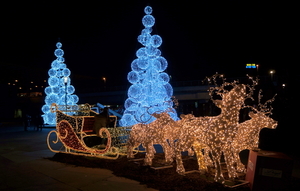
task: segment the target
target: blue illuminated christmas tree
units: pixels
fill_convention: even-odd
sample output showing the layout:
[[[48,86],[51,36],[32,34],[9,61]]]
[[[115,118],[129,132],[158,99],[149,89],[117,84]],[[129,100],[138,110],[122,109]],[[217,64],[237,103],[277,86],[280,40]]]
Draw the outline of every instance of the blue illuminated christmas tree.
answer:
[[[144,46],[136,51],[137,58],[131,63],[131,67],[132,71],[128,73],[127,79],[132,84],[128,90],[128,97],[124,104],[125,110],[120,122],[120,126],[130,126],[139,123],[149,123],[156,119],[150,115],[156,112],[160,113],[167,111],[174,120],[178,120],[177,114],[173,106],[174,105],[172,101],[173,89],[169,82],[169,75],[164,72],[166,69],[168,64],[166,59],[161,56],[161,52],[158,48],[162,43],[162,38],[158,35],[151,35],[152,27],[155,23],[155,18],[151,15],[152,11],[152,7],[148,6],[143,11],[147,14],[143,17],[142,22],[145,27],[142,31],[137,40]]]
[[[46,97],[45,100],[45,105],[43,105],[42,110],[44,114],[42,115],[45,124],[56,124],[56,114],[50,111],[51,105],[52,103],[56,103],[57,105],[61,105],[60,109],[64,110],[66,113],[68,107],[76,105],[79,100],[78,95],[71,95],[75,92],[75,88],[71,84],[70,75],[71,73],[64,62],[64,57],[63,59],[64,51],[61,49],[62,45],[59,41],[56,45],[57,49],[53,52],[57,58],[57,59],[52,62],[51,68],[48,72],[49,76],[48,82],[49,86],[45,88]],[[72,114],[70,111],[66,114]]]

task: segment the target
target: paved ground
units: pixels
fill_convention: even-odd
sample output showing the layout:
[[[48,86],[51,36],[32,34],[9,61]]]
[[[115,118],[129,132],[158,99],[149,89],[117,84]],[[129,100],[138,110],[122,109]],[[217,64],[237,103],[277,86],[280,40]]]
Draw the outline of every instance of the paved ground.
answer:
[[[148,188],[136,181],[116,176],[112,174],[112,171],[104,169],[98,169],[81,167],[77,167],[56,162],[44,158],[47,157],[51,157],[55,154],[48,149],[46,142],[47,133],[55,128],[45,128],[41,131],[36,131],[30,126],[26,132],[22,126],[2,124],[0,128],[0,191],[12,190],[16,191],[21,190],[52,190],[60,190],[71,191],[80,190],[84,191],[95,190],[118,191],[136,190],[143,191],[153,191],[156,189]]]
[[[55,128],[48,127],[40,131],[35,131],[32,127],[28,127],[28,131],[24,131],[24,127],[17,125],[1,124],[0,129],[0,191],[13,190],[63,190],[67,191],[78,190],[86,191],[91,190],[122,191],[130,190],[149,191],[153,191],[156,189],[148,188],[136,181],[120,177],[116,177],[110,170],[89,168],[81,167],[77,167],[56,162],[45,159],[54,155],[48,148],[46,142],[47,133]],[[294,163],[293,177],[300,178],[300,164],[299,160],[295,160]]]

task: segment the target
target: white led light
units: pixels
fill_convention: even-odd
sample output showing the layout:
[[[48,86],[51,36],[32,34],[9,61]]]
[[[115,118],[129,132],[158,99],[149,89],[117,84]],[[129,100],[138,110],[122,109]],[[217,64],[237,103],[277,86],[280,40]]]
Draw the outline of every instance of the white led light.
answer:
[[[146,148],[146,155],[144,161],[144,165],[152,165],[152,161],[155,151],[153,144],[159,144],[164,148],[166,162],[172,162],[175,157],[176,161],[176,171],[180,174],[185,174],[185,169],[182,160],[182,151],[188,151],[189,155],[196,154],[200,172],[205,174],[210,166],[214,166],[215,170],[215,176],[214,180],[221,183],[225,183],[221,165],[221,158],[223,155],[227,168],[229,179],[237,178],[237,172],[245,172],[245,166],[240,162],[239,153],[245,149],[254,149],[258,147],[259,137],[259,133],[262,128],[276,128],[277,122],[268,116],[272,110],[271,103],[275,100],[273,98],[265,102],[265,104],[261,104],[261,90],[258,96],[258,107],[256,108],[250,105],[245,105],[245,99],[253,99],[254,87],[258,84],[258,80],[248,77],[252,81],[251,85],[240,84],[236,81],[230,83],[225,81],[222,75],[217,74],[206,80],[210,83],[214,83],[215,86],[209,89],[209,94],[214,104],[221,109],[221,113],[216,116],[195,117],[191,114],[181,115],[181,120],[174,121],[172,114],[176,112],[163,111],[165,112],[159,112],[155,110],[156,107],[150,107],[143,111],[149,114],[142,117],[153,117],[155,120],[147,124],[143,123],[135,124],[132,128],[128,142],[128,150],[127,157],[133,158],[133,150],[141,144]],[[241,109],[250,108],[249,116],[251,119],[241,123],[239,118]],[[126,103],[128,108],[134,107],[133,112],[136,107],[133,100],[128,100]],[[222,86],[217,86],[217,78],[221,78],[223,82]],[[125,116],[132,119],[130,114]],[[216,95],[222,99],[215,99]],[[164,103],[169,104],[169,102]]]

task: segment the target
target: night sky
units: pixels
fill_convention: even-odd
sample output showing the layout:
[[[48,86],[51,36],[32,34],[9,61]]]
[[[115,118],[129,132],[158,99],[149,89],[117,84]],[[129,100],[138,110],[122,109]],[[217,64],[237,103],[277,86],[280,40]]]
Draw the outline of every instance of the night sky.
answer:
[[[217,72],[233,77],[244,76],[246,63],[256,63],[260,65],[259,70],[260,75],[267,75],[269,70],[275,69],[277,75],[289,76],[298,62],[297,55],[299,51],[299,15],[295,5],[276,1],[196,1],[192,0],[176,1],[111,0],[109,1],[73,1],[73,3],[61,1],[38,1],[2,2],[0,8],[1,28],[0,32],[1,44],[1,81],[5,83],[5,79],[23,76],[26,79],[38,78],[43,79],[48,79],[48,71],[51,67],[51,62],[56,58],[54,54],[55,44],[59,39],[63,46],[65,62],[71,71],[74,87],[82,79],[89,79],[91,83],[99,84],[103,76],[107,78],[107,84],[122,85],[127,83],[126,74],[131,71],[130,64],[136,58],[135,53],[142,45],[138,43],[137,38],[143,28],[141,20],[144,15],[144,7],[150,5],[154,9],[152,14],[156,20],[152,34],[159,34],[164,41],[160,49],[169,64],[166,72],[171,75],[173,81],[194,80],[202,80],[206,76],[210,76]],[[12,68],[19,68],[18,73]]]
[[[266,85],[270,89],[263,92],[267,99],[278,93],[274,106],[275,113],[274,118],[280,121],[279,130],[284,128],[286,133],[285,140],[298,140],[298,133],[289,133],[297,130],[300,104],[298,100],[299,95],[300,73],[298,68],[299,58],[300,33],[299,28],[299,7],[297,1],[250,1],[242,0],[233,1],[227,0],[215,1],[205,0],[201,1],[189,0],[182,1],[166,0],[147,0],[69,1],[56,0],[46,1],[1,1],[0,6],[1,27],[0,32],[0,67],[0,86],[4,86],[17,78],[25,83],[47,80],[52,61],[56,59],[54,53],[56,43],[60,40],[64,54],[65,62],[71,71],[71,83],[75,88],[75,94],[89,93],[86,88],[98,87],[103,86],[103,76],[107,79],[106,86],[124,85],[128,87],[127,75],[131,70],[130,64],[136,57],[135,53],[142,45],[138,43],[137,38],[143,28],[142,21],[145,6],[150,5],[154,9],[152,14],[156,20],[152,34],[157,34],[162,37],[163,43],[160,49],[169,64],[166,72],[172,76],[171,86],[177,81],[194,80],[202,80],[207,76],[212,76],[216,72],[223,73],[227,77],[237,78],[246,75],[245,63],[254,63],[259,64],[258,75],[263,76],[269,76],[269,70],[276,70],[277,88],[272,84]],[[285,90],[276,91],[281,88],[280,83],[286,83]],[[274,141],[279,143],[283,142],[281,138]],[[291,139],[290,135],[294,135],[296,139]]]

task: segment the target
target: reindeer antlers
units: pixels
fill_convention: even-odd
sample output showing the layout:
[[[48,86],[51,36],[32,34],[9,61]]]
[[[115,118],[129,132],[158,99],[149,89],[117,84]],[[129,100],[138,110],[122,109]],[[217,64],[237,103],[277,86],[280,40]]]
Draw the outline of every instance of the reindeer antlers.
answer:
[[[273,98],[272,98],[268,100],[263,104],[261,102],[261,97],[262,99],[263,95],[261,95],[262,91],[260,88],[258,95],[258,104],[257,108],[248,105],[243,107],[244,108],[249,108],[253,110],[258,113],[259,112],[266,114],[268,114],[272,115],[273,106],[272,108],[271,104],[274,101],[277,94],[274,95]],[[269,108],[268,106],[269,104]]]
[[[167,100],[163,102],[163,104],[167,104],[171,105],[167,109],[163,110],[156,110],[152,111],[150,110],[155,108],[158,104],[151,106],[146,106],[142,107],[145,108],[145,111],[142,115],[141,113],[140,119],[136,119],[138,118],[134,115],[135,120],[140,123],[148,123],[152,118],[152,114],[157,113],[170,112],[174,112],[173,108],[171,107],[173,105],[175,109],[178,105],[178,99],[175,98],[175,96],[172,96],[170,100]],[[171,104],[172,102],[173,104]]]
[[[208,91],[209,91],[209,94],[212,100],[213,94],[220,95],[218,96],[224,97],[222,96],[228,92],[229,91],[224,88],[228,86],[232,86],[234,87],[238,82],[239,81],[234,81],[230,83],[231,82],[226,82],[226,78],[224,78],[224,75],[217,73],[210,77],[206,77],[202,82],[204,83],[206,80],[208,84],[212,84],[216,87],[210,87]],[[217,79],[218,81],[218,78],[222,80],[222,82],[221,86],[218,86]]]
[[[208,81],[208,84],[212,84],[216,86],[214,87],[210,87],[208,91],[212,101],[214,101],[213,96],[214,94],[219,95],[222,99],[228,92],[225,87],[226,87],[230,86],[235,87],[238,85],[239,81],[234,80],[233,82],[225,82],[226,78],[221,74],[217,73],[210,77],[206,77],[202,82]],[[270,112],[274,109],[271,107],[271,103],[275,100],[276,93],[274,97],[268,100],[263,104],[261,102],[262,94],[262,90],[259,90],[258,97],[258,107],[256,108],[252,106],[246,105],[242,107],[245,108],[250,108],[255,111],[257,112],[261,112],[265,114],[273,114]],[[248,99],[254,100],[253,96],[254,94],[255,88],[258,84],[259,79],[256,77],[257,78],[250,77],[252,76],[247,75],[248,78],[252,83],[246,85],[248,92],[246,95],[245,100]],[[217,81],[219,80],[217,79],[221,79],[223,83],[219,86],[218,85]]]
[[[252,81],[252,86],[248,84],[246,85],[249,89],[250,92],[248,93],[246,99],[251,98],[249,99],[254,100],[254,98],[252,97],[254,93],[255,88],[256,84],[257,86],[258,84],[259,79],[258,78],[254,79],[252,78],[254,77],[252,77],[247,74],[248,79]]]
[[[224,88],[229,86],[236,87],[234,86],[238,85],[239,81],[237,80],[232,81],[234,82],[226,82],[226,78],[224,78],[224,75],[217,73],[210,77],[206,77],[202,82],[204,83],[206,80],[208,84],[212,84],[216,86],[214,87],[210,87],[208,91],[211,98],[212,100],[213,94],[214,94],[218,95],[222,97],[229,91]],[[248,79],[252,81],[252,85],[248,84],[246,86],[249,90],[249,92],[245,98],[245,100],[249,98],[253,100],[253,96],[255,88],[255,86],[259,84],[258,83],[259,79],[257,78],[254,79],[254,78],[248,75],[247,74]],[[217,81],[219,77],[222,81],[222,83],[219,87]]]
[[[258,105],[259,111],[264,113],[266,114],[270,113],[268,114],[272,114],[272,112],[271,112],[273,109],[271,105],[272,102],[274,101],[277,94],[274,95],[273,98],[272,98],[268,100],[263,104],[261,102],[261,97],[262,99],[263,95],[261,95],[262,90],[260,90],[258,96]],[[270,106],[268,109],[268,104],[270,104]]]

